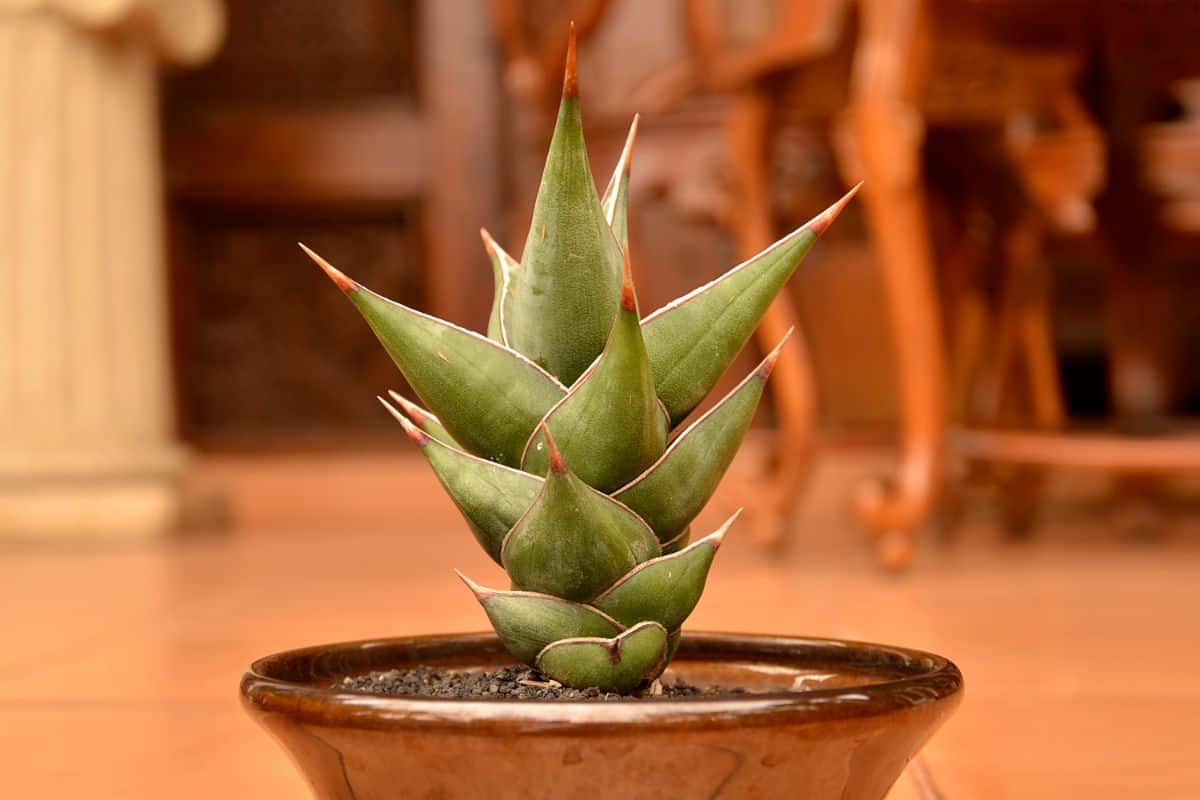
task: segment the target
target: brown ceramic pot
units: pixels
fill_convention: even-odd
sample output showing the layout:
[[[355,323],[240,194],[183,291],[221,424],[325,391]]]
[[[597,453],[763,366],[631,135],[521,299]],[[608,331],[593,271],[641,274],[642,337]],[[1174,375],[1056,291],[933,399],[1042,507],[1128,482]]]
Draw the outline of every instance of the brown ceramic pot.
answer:
[[[857,800],[883,798],[903,768],[960,702],[963,678],[955,665],[940,656],[904,649],[832,640],[713,634],[685,634],[670,671],[694,683],[744,687],[749,693],[707,697],[597,702],[425,699],[350,693],[331,687],[340,677],[423,664],[483,669],[513,662],[494,636],[475,634],[404,638],[323,646],[273,655],[255,662],[240,683],[246,709],[286,747],[320,799],[456,798],[577,800],[583,798],[789,798]]]

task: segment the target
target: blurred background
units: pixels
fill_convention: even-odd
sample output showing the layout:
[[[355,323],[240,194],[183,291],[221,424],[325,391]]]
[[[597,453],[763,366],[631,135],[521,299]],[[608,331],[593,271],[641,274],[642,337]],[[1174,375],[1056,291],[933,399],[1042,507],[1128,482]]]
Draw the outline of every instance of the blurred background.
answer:
[[[0,744],[27,796],[304,796],[298,777],[231,700],[240,669],[264,652],[322,641],[484,626],[449,569],[493,570],[374,394],[408,388],[357,314],[295,245],[300,240],[379,293],[477,330],[485,326],[493,286],[479,228],[519,256],[557,106],[568,23],[578,27],[582,96],[593,174],[605,183],[635,112],[642,114],[631,183],[631,250],[643,309],[649,311],[719,274],[820,212],[861,179],[865,188],[813,251],[725,381],[732,386],[789,325],[798,326],[749,441],[701,524],[743,503],[750,512],[693,621],[700,627],[882,639],[943,652],[960,663],[970,686],[963,710],[929,749],[928,770],[948,797],[1193,797],[1200,772],[1178,743],[1200,700],[1174,668],[1198,656],[1200,440],[1189,431],[1200,408],[1200,301],[1195,274],[1200,245],[1200,8],[1186,0],[652,0],[2,0],[0,14],[0,600],[8,633],[0,651]],[[916,780],[896,787],[894,797],[933,796]]]

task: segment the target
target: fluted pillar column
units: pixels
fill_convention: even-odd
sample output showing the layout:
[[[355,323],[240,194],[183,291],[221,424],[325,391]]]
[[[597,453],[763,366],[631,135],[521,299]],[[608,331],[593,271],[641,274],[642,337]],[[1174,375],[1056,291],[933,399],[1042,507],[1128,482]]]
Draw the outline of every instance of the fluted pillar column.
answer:
[[[222,36],[224,19],[219,0],[0,0],[0,538],[68,536],[145,537],[171,530],[178,518],[185,452],[175,438],[169,364],[162,179],[157,119],[156,69],[162,60],[193,64],[213,53]]]

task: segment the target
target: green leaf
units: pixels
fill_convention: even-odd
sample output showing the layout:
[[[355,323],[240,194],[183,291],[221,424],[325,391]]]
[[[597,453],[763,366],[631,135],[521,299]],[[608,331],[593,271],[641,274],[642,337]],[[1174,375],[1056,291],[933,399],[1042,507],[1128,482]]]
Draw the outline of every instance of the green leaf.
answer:
[[[666,662],[663,670],[673,660],[678,650],[681,639],[681,631],[677,629],[672,631],[668,632],[668,636],[666,656]]]
[[[519,263],[500,247],[485,229],[481,229],[480,233],[493,268],[494,286],[494,293],[487,331],[488,338],[507,346],[508,342],[505,327],[506,303],[510,303],[519,277]]]
[[[533,219],[521,261],[521,278],[512,292],[511,315],[506,314],[504,325],[510,346],[532,359],[569,387],[602,350],[616,317],[621,283],[621,251],[604,215],[589,164],[583,136],[573,47],[569,48],[563,98],[533,213]]]
[[[627,261],[620,313],[602,354],[571,388],[561,402],[549,411],[540,430],[548,429],[580,478],[600,491],[609,492],[623,485],[659,458],[666,448],[668,422],[655,393],[639,322],[636,299]],[[542,475],[548,467],[547,449],[543,437],[535,430],[522,457],[522,469]]]
[[[307,248],[303,248],[355,304],[423,403],[433,411],[453,438],[472,453],[511,466],[518,466],[524,446],[546,412],[565,396],[567,390],[550,375],[518,353],[480,335],[387,299],[357,284]]]
[[[410,439],[418,446],[440,482],[466,520],[474,536],[484,549],[497,563],[501,563],[501,545],[506,534],[530,506],[545,482],[536,476],[471,455],[441,441],[421,429],[383,399],[379,398],[384,407],[400,422]]]
[[[672,630],[679,627],[690,614],[701,597],[712,561],[728,529],[740,514],[740,510],[733,515],[714,533],[673,554],[663,556],[644,562],[595,599],[594,605],[624,625],[629,626],[645,620],[653,620]]]
[[[463,449],[450,435],[437,417],[393,390],[389,390],[388,395],[402,408],[404,413],[420,430],[442,443],[459,450]],[[395,410],[389,407],[389,411],[395,415]]]
[[[547,435],[550,468],[541,490],[525,514],[516,522],[502,543],[502,564],[518,588],[545,593],[586,603],[639,563],[660,554],[659,542],[649,527],[629,509],[586,484],[569,470],[552,437]]]
[[[622,627],[605,614],[589,606],[572,602],[546,594],[521,591],[503,591],[479,586],[459,572],[459,576],[474,593],[486,612],[495,631],[511,654],[522,662],[533,664],[538,654],[548,645],[558,640],[581,637],[612,637],[620,633]]]
[[[613,493],[614,497],[627,505],[646,521],[664,544],[675,539],[701,511],[710,499],[732,461],[751,423],[765,384],[791,331],[747,377],[718,403],[674,438],[662,457],[626,486]]]
[[[639,122],[639,116],[635,114],[621,155],[601,199],[601,203],[606,219],[622,251],[628,250],[628,216],[630,171],[633,147],[636,140]]]
[[[656,622],[644,622],[611,639],[595,638],[574,638],[557,641],[544,648],[536,657],[536,666],[549,677],[567,686],[578,688],[596,687],[606,691],[626,693],[635,688],[650,676],[659,674],[665,660],[667,647],[667,631]]]
[[[664,555],[673,553],[682,549],[688,545],[690,541],[691,530],[690,526],[672,539],[663,542],[661,546]]]
[[[857,191],[857,187],[808,223],[711,282],[661,308],[642,322],[657,393],[670,414],[674,426],[695,408],[714,385],[753,332],[766,311],[817,239],[829,226]]]

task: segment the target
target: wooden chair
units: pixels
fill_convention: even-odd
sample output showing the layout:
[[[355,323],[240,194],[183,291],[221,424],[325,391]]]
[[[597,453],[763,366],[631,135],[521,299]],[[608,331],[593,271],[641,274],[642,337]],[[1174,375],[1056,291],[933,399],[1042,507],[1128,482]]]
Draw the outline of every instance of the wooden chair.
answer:
[[[723,25],[710,0],[684,0],[686,26],[698,90],[731,94],[732,100],[725,118],[724,159],[731,181],[727,212],[722,217],[734,238],[740,259],[752,256],[777,239],[771,200],[769,161],[772,141],[773,93],[767,81],[783,69],[795,69],[830,53],[841,38],[846,7],[845,0],[806,0],[784,4],[772,34],[751,47],[730,47]],[[755,336],[761,348],[770,349],[790,329],[795,329],[792,342],[783,350],[770,385],[778,424],[765,471],[738,486],[748,508],[753,509],[752,530],[757,541],[768,546],[780,546],[789,536],[812,462],[816,427],[816,405],[812,363],[793,299],[786,293],[780,295],[768,310]]]
[[[1048,274],[1040,251],[1048,232],[1089,233],[1096,219],[1091,203],[1104,182],[1105,140],[1073,92],[1081,45],[1070,36],[1040,36],[1047,30],[1072,30],[1072,3],[1045,11],[1005,0],[979,4],[975,11],[992,6],[991,28],[966,33],[944,22],[962,9],[931,0],[863,1],[855,96],[846,124],[850,171],[878,189],[865,197],[884,273],[894,277],[893,310],[904,402],[904,456],[899,482],[866,489],[862,507],[865,519],[884,535],[885,561],[899,567],[910,559],[912,534],[932,512],[937,491],[946,489],[943,506],[952,518],[966,463],[1005,465],[990,476],[1002,489],[1006,522],[1013,531],[1029,530],[1046,466],[1098,466],[1124,460],[1113,440],[1089,440],[1064,432],[1066,418],[1051,335]],[[970,244],[962,240],[943,266],[950,284],[951,370],[942,365],[939,309],[924,302],[933,296],[929,217],[921,201],[920,136],[927,123],[991,125],[1004,128],[1008,161],[1023,190],[1024,205],[1003,231],[998,300],[990,305],[982,288],[970,284]],[[1007,25],[1030,25],[1029,38],[1052,41],[1039,47],[1013,47],[988,36]],[[987,84],[982,104],[961,89],[973,76]],[[914,164],[912,169],[888,171],[891,163]],[[947,452],[957,469],[943,475]],[[896,127],[912,135],[888,136]],[[949,388],[950,408],[940,395]]]
[[[1115,163],[1127,174],[1128,119],[1116,119],[1117,158],[1105,158],[1105,138],[1072,93],[1073,55],[1081,52],[1079,14],[1094,14],[1103,33],[1109,69],[1120,89],[1123,56],[1138,59],[1137,80],[1153,80],[1162,67],[1179,68],[1166,42],[1181,44],[1186,35],[1171,30],[1169,3],[1138,10],[1121,4],[1033,4],[996,0],[965,7],[935,0],[860,0],[860,32],[850,108],[843,131],[848,174],[868,180],[865,198],[873,236],[890,289],[904,403],[903,458],[899,481],[867,488],[862,505],[865,519],[885,535],[885,559],[898,567],[910,558],[912,532],[931,514],[936,491],[945,483],[943,454],[949,452],[956,460],[1005,467],[1019,478],[1007,493],[1009,523],[1017,529],[1028,525],[1040,473],[1047,468],[1093,469],[1118,474],[1153,475],[1200,468],[1200,438],[1164,436],[1142,437],[1068,430],[1049,330],[1048,278],[1039,253],[1047,231],[1089,232],[1095,219],[1090,204],[1106,179],[1105,165]],[[946,377],[932,277],[930,226],[921,184],[920,147],[925,124],[966,119],[1003,124],[1007,130],[1008,156],[1024,191],[1027,207],[1004,234],[1003,280],[998,304],[988,309],[979,294],[961,293],[952,301],[954,337],[952,394],[963,424],[951,428],[943,396]],[[983,108],[951,90],[978,64],[963,63],[962,70],[938,68],[938,59],[961,33],[942,23],[956,13],[985,11],[991,6],[993,30],[1025,24],[1024,38],[1045,43],[1048,29],[1066,33],[1065,40],[1035,49],[1004,47],[985,37],[970,43],[974,61],[993,61],[994,90]],[[1118,411],[1147,405],[1148,368],[1124,370],[1122,336],[1111,337],[1114,400]],[[1144,211],[1127,201],[1118,207],[1138,214],[1113,218],[1129,230],[1146,229]],[[1168,218],[1186,227],[1189,207],[1185,190],[1168,207]],[[1162,130],[1147,146],[1161,155],[1181,143]],[[1098,265],[1129,285],[1132,270],[1100,260]],[[1005,409],[1016,401],[1022,426],[997,428],[995,423],[1014,420]],[[1142,34],[1140,54],[1113,43]],[[1167,156],[1157,175],[1187,174]],[[1149,254],[1117,246],[1108,249],[1138,258]],[[1121,192],[1131,188],[1127,175],[1117,175]],[[1186,144],[1173,154],[1186,162]],[[1141,96],[1145,87],[1138,84],[1130,94]],[[1189,20],[1173,15],[1184,30]]]

